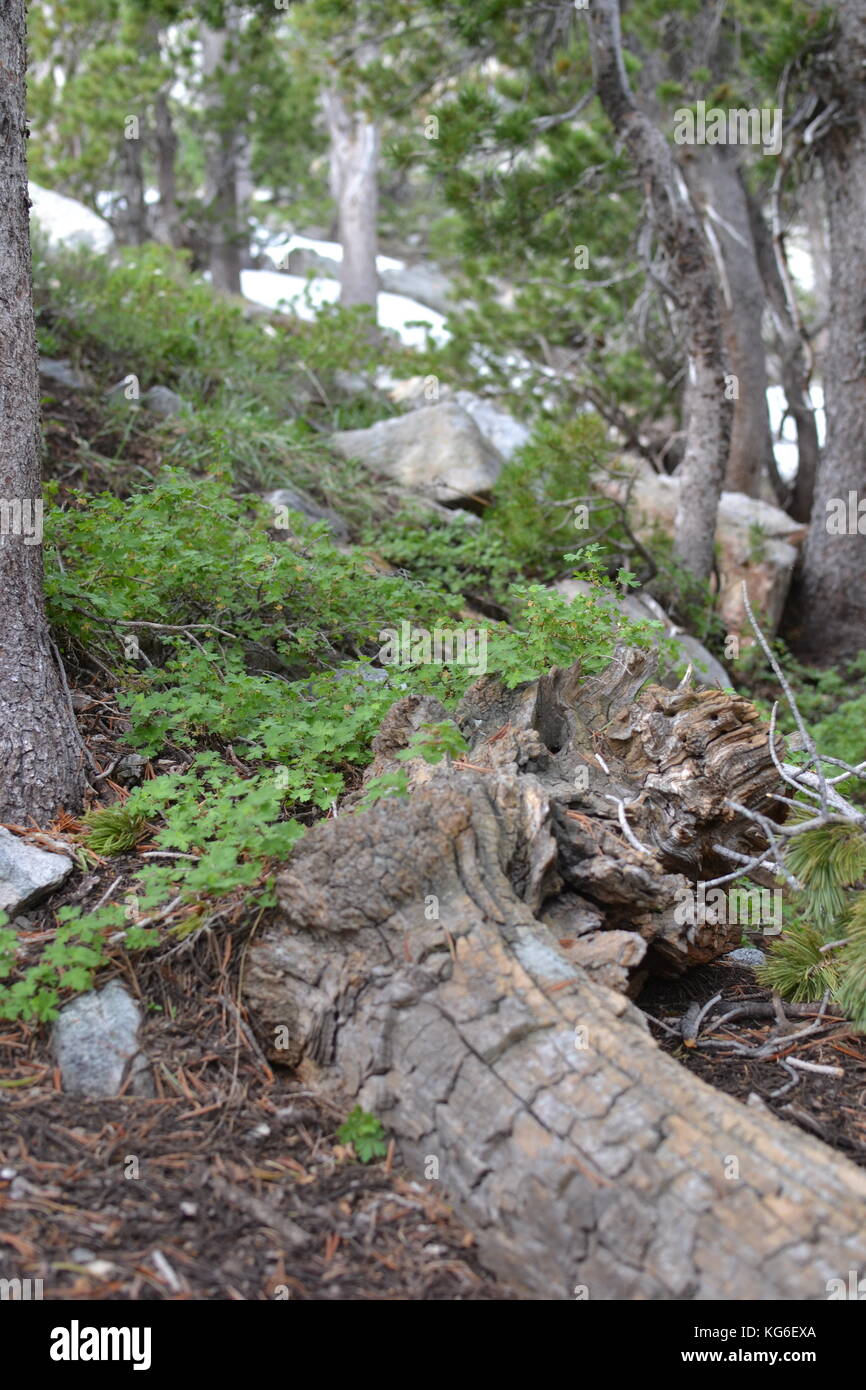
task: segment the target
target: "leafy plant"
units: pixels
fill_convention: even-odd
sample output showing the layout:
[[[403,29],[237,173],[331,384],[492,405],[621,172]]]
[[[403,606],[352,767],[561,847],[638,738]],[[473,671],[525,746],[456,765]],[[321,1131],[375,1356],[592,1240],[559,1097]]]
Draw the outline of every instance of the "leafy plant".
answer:
[[[114,805],[90,812],[84,817],[83,822],[88,828],[87,847],[99,855],[114,855],[132,850],[147,833],[147,822],[145,816],[132,810],[126,805]]]
[[[387,1154],[387,1144],[382,1124],[376,1117],[365,1111],[359,1106],[355,1106],[337,1132],[337,1136],[341,1143],[352,1145],[359,1160],[366,1164]]]

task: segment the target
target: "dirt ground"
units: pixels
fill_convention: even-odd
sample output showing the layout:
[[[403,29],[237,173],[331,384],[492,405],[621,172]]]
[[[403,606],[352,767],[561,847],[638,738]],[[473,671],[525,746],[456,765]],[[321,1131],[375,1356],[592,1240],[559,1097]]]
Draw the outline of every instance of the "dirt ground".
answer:
[[[652,1022],[651,1028],[661,1047],[707,1083],[752,1106],[763,1104],[778,1117],[803,1128],[860,1165],[866,1166],[866,1039],[828,1009],[820,1031],[773,1050],[770,1058],[750,1059],[735,1050],[734,1043],[755,1048],[781,1032],[775,1019],[738,1017],[714,1032],[711,1026],[701,1037],[722,1045],[705,1048],[691,1047],[672,1033],[691,1004],[707,1002],[721,990],[720,1007],[747,1003],[769,1004],[771,993],[757,984],[753,970],[724,960],[697,969],[677,981],[655,980],[648,984],[637,1002],[648,1014],[668,1027]],[[780,1063],[789,1056],[842,1073],[835,1075],[799,1070],[797,1083]],[[817,1020],[820,1008],[816,1005],[810,1016],[799,1018],[790,1026],[793,1032]]]
[[[0,1278],[42,1279],[44,1299],[343,1300],[504,1300],[510,1296],[477,1263],[472,1236],[456,1221],[433,1183],[416,1183],[392,1158],[364,1166],[335,1137],[345,1112],[267,1067],[236,1010],[237,935],[197,943],[189,953],[138,970],[124,982],[149,1002],[144,1043],[154,1065],[158,1098],[92,1101],[61,1094],[46,1031],[0,1024]]]

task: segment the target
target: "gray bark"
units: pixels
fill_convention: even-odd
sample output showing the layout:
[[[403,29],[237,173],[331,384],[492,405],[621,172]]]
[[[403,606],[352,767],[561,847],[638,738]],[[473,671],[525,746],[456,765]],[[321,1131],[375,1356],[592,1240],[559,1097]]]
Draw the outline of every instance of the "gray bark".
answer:
[[[712,572],[714,534],[731,433],[732,405],[725,397],[726,364],[716,276],[702,226],[669,145],[654,123],[636,104],[623,65],[618,0],[594,0],[587,12],[595,84],[600,100],[616,132],[623,141],[645,185],[656,235],[667,255],[669,279],[683,318],[688,358],[688,415],[684,458],[677,471],[683,482],[675,523],[674,549],[677,559],[693,574],[706,580]]]
[[[346,306],[371,305],[375,308],[378,294],[377,252],[379,129],[362,111],[352,108],[346,96],[335,87],[324,91],[322,99],[331,142],[331,190],[337,206],[338,236],[342,249],[340,302]]]
[[[112,218],[112,223],[119,242],[128,245],[142,245],[148,238],[148,210],[145,198],[144,176],[140,138],[123,138],[119,148],[117,166],[117,184],[120,197],[119,204]]]
[[[241,294],[241,231],[239,223],[238,168],[239,133],[226,109],[221,79],[235,62],[229,48],[237,36],[237,17],[232,6],[226,5],[226,28],[217,31],[202,24],[203,74],[206,85],[205,104],[209,122],[206,144],[205,200],[208,220],[209,266],[214,287],[228,293]]]
[[[863,1214],[866,1174],[801,1132],[712,1090],[658,1049],[640,1012],[607,983],[658,950],[657,965],[674,969],[726,949],[728,928],[676,929],[665,906],[675,885],[709,870],[716,842],[747,844],[752,823],[729,814],[726,793],[753,808],[765,805],[777,782],[763,728],[749,702],[717,692],[639,690],[653,665],[646,655],[620,652],[598,679],[562,670],[511,693],[487,678],[471,690],[455,718],[472,741],[465,759],[449,768],[409,760],[412,796],[320,823],[298,844],[276,886],[284,916],[252,939],[244,990],[272,1060],[296,1068],[301,1079],[378,1115],[421,1180],[439,1182],[476,1234],[482,1259],[530,1299],[658,1299],[825,1299],[827,1282],[866,1260]],[[421,722],[445,715],[433,701],[409,697],[392,708],[376,741],[372,776],[401,765],[394,758]],[[629,846],[608,798],[629,800],[628,818],[646,851]],[[589,786],[575,790],[575,771],[591,766]]]
[[[176,163],[178,142],[172,118],[168,94],[170,85],[168,81],[157,94],[154,103],[154,126],[152,134],[152,144],[156,167],[159,200],[153,212],[152,230],[155,240],[174,247],[179,247],[181,243],[180,219],[177,201],[177,182]],[[148,41],[153,54],[160,55],[162,40],[162,27],[159,19],[151,19],[147,26]]]
[[[737,394],[734,401],[732,431],[724,485],[726,490],[761,496],[763,480],[776,474],[766,393],[768,384],[762,330],[766,294],[758,264],[746,196],[736,151],[728,146],[697,146],[683,167],[704,216],[707,233],[718,253],[717,267],[722,290],[722,318],[729,370],[736,378]]]
[[[754,200],[749,198],[750,217],[758,260],[765,286],[779,356],[781,379],[788,410],[794,421],[797,432],[798,454],[798,468],[793,491],[782,503],[797,521],[808,522],[811,514],[820,449],[816,421],[809,394],[809,372],[806,349],[800,327],[793,316],[775,254],[771,232]]]
[[[0,8],[0,226],[0,503],[3,509],[0,542],[0,821],[48,823],[61,808],[78,809],[84,790],[83,752],[74,716],[53,658],[43,601],[41,544],[28,544],[38,533],[33,523],[41,506],[39,389],[33,305],[26,158],[25,79],[25,21],[23,0],[11,0]]]
[[[813,509],[798,591],[800,620],[789,635],[798,654],[813,662],[834,663],[853,656],[866,646],[866,514],[860,532],[856,527],[839,536],[828,529],[828,505],[836,500],[866,502],[866,287],[862,264],[863,229],[866,224],[866,3],[862,0],[848,0],[838,5],[832,63],[826,66],[826,97],[834,97],[842,106],[839,115],[819,144],[827,200],[831,270],[831,302],[824,384],[828,435],[816,479]]]

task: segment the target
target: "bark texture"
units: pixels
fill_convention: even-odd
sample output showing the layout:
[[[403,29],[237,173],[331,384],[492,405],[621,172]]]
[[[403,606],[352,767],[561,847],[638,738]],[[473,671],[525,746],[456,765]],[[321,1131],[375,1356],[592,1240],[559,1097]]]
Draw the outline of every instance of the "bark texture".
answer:
[[[854,526],[841,536],[828,529],[828,503],[854,495],[854,505],[866,501],[866,287],[862,264],[862,241],[866,215],[866,3],[862,0],[845,0],[836,7],[835,39],[826,69],[825,99],[839,102],[838,116],[819,143],[828,210],[831,271],[831,303],[827,353],[823,376],[827,419],[827,437],[817,476],[811,522],[804,553],[801,580],[796,592],[800,613],[793,614],[789,638],[800,656],[816,663],[838,663],[866,647],[866,506],[860,531],[855,510]]]
[[[725,948],[728,928],[678,928],[668,909],[683,867],[693,876],[709,870],[716,844],[747,845],[750,826],[725,807],[725,795],[765,808],[775,782],[764,729],[747,702],[715,692],[638,690],[653,666],[646,654],[621,654],[601,679],[581,682],[576,670],[558,671],[514,693],[487,679],[471,690],[456,718],[473,742],[464,760],[448,768],[410,761],[412,796],[322,823],[298,845],[277,885],[285,919],[251,942],[244,991],[272,1057],[380,1116],[419,1175],[442,1184],[476,1234],[483,1260],[532,1299],[568,1299],[580,1288],[592,1298],[816,1299],[866,1257],[863,1223],[866,1176],[804,1134],[711,1090],[658,1050],[639,1011],[605,980],[625,978],[653,955],[657,969],[675,969]],[[393,706],[377,739],[372,776],[389,769],[417,726],[442,714],[435,701],[412,697]],[[632,797],[628,820],[652,852],[638,853],[625,839],[609,796]],[[589,787],[575,791],[575,770],[593,766]]]
[[[180,247],[182,238],[177,195],[177,176],[176,167],[178,143],[169,102],[170,82],[157,92],[154,101],[154,124],[150,133],[156,169],[159,200],[153,212],[153,235],[156,240],[174,247]],[[147,39],[151,52],[158,56],[161,52],[163,37],[163,26],[158,18],[151,18],[147,25]]]
[[[656,236],[666,252],[671,293],[683,319],[688,359],[688,413],[684,459],[677,470],[682,482],[674,539],[676,557],[692,574],[705,579],[711,576],[716,515],[723,482],[731,432],[732,405],[726,398],[726,366],[718,289],[711,254],[684,180],[665,137],[650,118],[636,104],[624,69],[618,0],[594,0],[587,12],[595,84],[600,100],[618,136],[622,139],[645,185]]]
[[[789,499],[786,492],[780,496],[780,502],[795,520],[808,523],[811,515],[820,449],[816,420],[809,393],[810,371],[805,343],[798,315],[794,312],[777,261],[772,235],[755,200],[747,194],[753,237],[772,321],[779,359],[781,380],[788,410],[797,429],[798,467],[793,490]]]
[[[238,22],[235,8],[228,4],[225,11],[226,27],[217,31],[203,24],[201,30],[203,74],[207,84],[206,104],[209,127],[206,158],[206,208],[208,221],[209,265],[214,287],[225,292],[239,295],[241,291],[241,241],[239,224],[238,161],[239,123],[237,114],[226,110],[220,76],[235,63],[232,45],[237,41]]]
[[[60,808],[78,809],[84,790],[83,752],[74,716],[53,658],[43,601],[40,514],[41,502],[38,368],[33,311],[26,159],[25,80],[25,28],[23,0],[12,0],[0,8],[0,339],[0,667],[0,820],[24,823],[50,821]]]
[[[698,146],[684,166],[689,184],[696,193],[708,236],[715,249],[722,294],[722,319],[729,371],[736,378],[731,439],[724,481],[725,490],[760,496],[763,482],[775,474],[774,460],[766,393],[768,385],[762,331],[765,291],[757,259],[747,199],[735,148],[726,146]]]
[[[149,221],[145,193],[140,137],[122,138],[118,152],[116,177],[119,196],[119,202],[112,219],[113,226],[119,241],[126,245],[141,245],[148,239]]]
[[[338,220],[338,236],[342,249],[340,302],[345,305],[376,305],[378,292],[377,251],[379,133],[378,126],[361,111],[351,107],[346,96],[335,87],[324,90],[322,99],[331,141],[331,190],[337,206]]]

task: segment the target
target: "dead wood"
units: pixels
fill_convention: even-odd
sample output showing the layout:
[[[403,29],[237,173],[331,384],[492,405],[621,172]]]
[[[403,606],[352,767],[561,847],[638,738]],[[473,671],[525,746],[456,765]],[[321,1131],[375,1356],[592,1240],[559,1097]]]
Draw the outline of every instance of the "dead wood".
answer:
[[[653,656],[620,651],[604,675],[584,681],[572,667],[510,692],[488,677],[472,688],[456,716],[471,745],[459,765],[410,764],[412,794],[319,824],[299,843],[277,884],[285,921],[251,942],[244,989],[271,1056],[378,1115],[418,1174],[439,1182],[476,1232],[484,1261],[531,1297],[563,1299],[578,1286],[594,1298],[823,1299],[828,1278],[843,1277],[866,1258],[862,1219],[866,1177],[819,1142],[712,1090],[659,1051],[641,1014],[618,989],[648,967],[675,971],[728,949],[741,928],[679,921],[673,907],[678,888],[717,870],[717,847],[753,853],[755,826],[729,808],[731,800],[769,815],[778,784],[763,727],[749,702],[717,692],[646,688]],[[436,702],[410,697],[393,706],[376,740],[372,776],[387,770],[419,724],[446,716]]]

